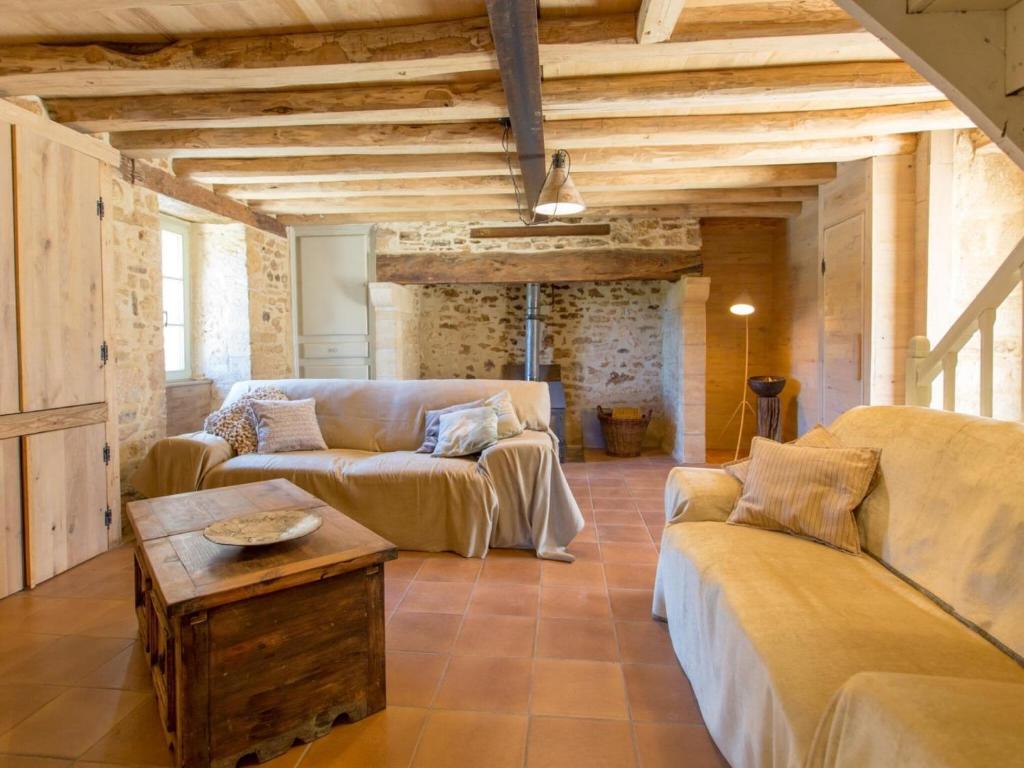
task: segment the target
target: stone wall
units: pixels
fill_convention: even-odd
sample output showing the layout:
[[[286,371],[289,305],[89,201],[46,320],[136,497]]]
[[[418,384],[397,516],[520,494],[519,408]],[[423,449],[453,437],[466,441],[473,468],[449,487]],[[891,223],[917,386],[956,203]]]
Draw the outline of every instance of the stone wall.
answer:
[[[251,354],[251,374],[253,378],[287,378],[294,375],[294,350],[292,328],[290,262],[289,246],[286,239],[252,228],[246,228],[245,233],[248,282],[248,293]]]
[[[116,373],[116,391],[118,414],[122,492],[131,496],[130,477],[153,444],[164,436],[166,415],[162,309],[161,256],[157,194],[114,178],[108,221],[112,228],[113,268],[116,279],[116,325],[111,347]]]
[[[648,445],[661,446],[665,428],[665,413],[661,396],[661,341],[662,307],[669,283],[661,281],[626,281],[620,282],[544,286],[541,296],[541,364],[560,363],[567,402],[567,443],[571,446],[601,446],[595,406],[630,405],[652,409],[655,414],[647,435]],[[525,287],[520,285],[444,285],[419,288],[420,318],[418,333],[421,378],[501,378],[504,364],[521,364],[524,356]]]
[[[194,224],[191,229],[192,353],[193,376],[209,378],[213,383],[213,401],[216,406],[223,400],[232,383],[252,377],[252,354],[249,319],[249,282],[245,227],[240,224]]]
[[[661,446],[666,422],[662,396],[662,317],[668,283],[661,280],[543,286],[541,363],[560,363],[567,402],[567,441],[570,446],[602,445],[595,406],[625,404],[654,409],[654,419],[646,437],[650,446]],[[417,329],[404,332],[405,345],[418,344],[421,378],[478,377],[501,378],[503,365],[523,363],[525,288],[520,285],[438,285],[415,288],[419,308]],[[700,232],[697,220],[633,216],[611,218],[609,236],[470,239],[469,230],[485,223],[399,223],[380,225],[376,231],[376,253],[394,254],[443,251],[468,253],[513,252],[545,253],[566,249],[606,250],[617,247],[662,249],[673,248],[688,252],[700,251]]]

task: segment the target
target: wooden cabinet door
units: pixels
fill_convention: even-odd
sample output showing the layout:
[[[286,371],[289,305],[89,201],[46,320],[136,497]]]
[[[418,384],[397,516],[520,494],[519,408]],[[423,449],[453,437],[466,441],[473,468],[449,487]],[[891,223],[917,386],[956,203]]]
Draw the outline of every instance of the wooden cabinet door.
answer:
[[[864,322],[863,285],[865,254],[864,215],[858,214],[824,230],[822,243],[824,265],[823,294],[822,423],[829,424],[844,412],[865,402],[863,331]]]
[[[16,285],[15,276],[14,206],[12,154],[12,126],[0,120],[0,414],[17,413],[20,408],[18,369]]]
[[[31,435],[24,437],[26,532],[27,579],[29,586],[33,586],[106,550],[107,468],[104,462],[105,423]]]
[[[0,535],[0,598],[21,590],[24,585],[24,564],[21,477],[21,459],[20,440],[15,438],[0,440]]]
[[[101,244],[101,224],[96,206],[100,195],[99,161],[18,127],[14,128],[18,298],[22,410],[31,411],[105,401],[100,349],[103,339]]]

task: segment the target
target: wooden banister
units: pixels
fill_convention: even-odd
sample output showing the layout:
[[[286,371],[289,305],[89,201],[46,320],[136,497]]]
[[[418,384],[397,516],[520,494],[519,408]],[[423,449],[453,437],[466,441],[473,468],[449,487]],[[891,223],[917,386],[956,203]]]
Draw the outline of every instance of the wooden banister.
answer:
[[[981,342],[980,367],[980,414],[991,417],[993,405],[994,326],[996,311],[1021,281],[1024,264],[1024,238],[1022,238],[974,299],[935,346],[931,347],[926,337],[913,337],[908,349],[906,384],[906,403],[912,405],[931,406],[931,384],[941,371],[943,375],[943,409],[956,410],[956,371],[959,353],[976,332],[980,332]]]

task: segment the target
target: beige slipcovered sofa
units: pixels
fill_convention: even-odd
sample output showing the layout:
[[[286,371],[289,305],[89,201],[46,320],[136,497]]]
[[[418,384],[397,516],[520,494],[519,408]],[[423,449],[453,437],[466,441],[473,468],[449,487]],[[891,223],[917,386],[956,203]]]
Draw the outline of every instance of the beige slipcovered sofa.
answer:
[[[880,479],[856,513],[864,552],[859,557],[787,534],[724,523],[742,487],[721,469],[675,468],[665,490],[667,525],[663,534],[653,609],[656,616],[667,619],[674,649],[692,684],[711,735],[734,768],[753,766],[929,766],[1024,766],[1024,426],[927,409],[900,407],[863,407],[845,413],[829,428],[847,446],[880,448]]]
[[[489,547],[534,548],[539,557],[567,561],[574,560],[565,548],[583,527],[583,519],[557,459],[557,441],[549,427],[550,405],[547,384],[535,382],[484,380],[361,381],[304,379],[238,382],[232,387],[224,403],[231,403],[257,386],[278,386],[290,399],[315,398],[317,419],[329,450],[236,455],[224,440],[204,432],[163,439],[152,448],[131,483],[144,496],[153,497],[277,478],[288,479],[396,544],[399,548],[429,551],[453,551],[467,557],[485,557]],[[414,453],[423,440],[427,411],[487,397],[507,389],[526,431],[486,449],[478,460],[443,458]]]

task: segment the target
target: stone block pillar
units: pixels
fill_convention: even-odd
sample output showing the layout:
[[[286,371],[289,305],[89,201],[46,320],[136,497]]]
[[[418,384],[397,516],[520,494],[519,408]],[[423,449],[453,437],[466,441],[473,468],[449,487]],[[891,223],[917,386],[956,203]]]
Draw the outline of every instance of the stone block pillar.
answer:
[[[374,342],[375,378],[382,380],[418,379],[420,375],[420,363],[418,339],[418,301],[414,288],[393,283],[369,283],[370,301],[374,318]]]
[[[704,463],[706,459],[705,426],[706,400],[706,308],[710,287],[710,277],[684,277],[668,291],[663,322],[663,371],[662,391],[668,423],[664,447],[678,461],[685,463]]]

